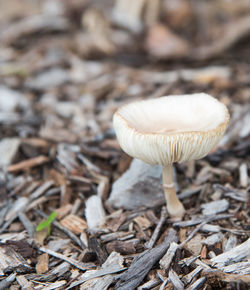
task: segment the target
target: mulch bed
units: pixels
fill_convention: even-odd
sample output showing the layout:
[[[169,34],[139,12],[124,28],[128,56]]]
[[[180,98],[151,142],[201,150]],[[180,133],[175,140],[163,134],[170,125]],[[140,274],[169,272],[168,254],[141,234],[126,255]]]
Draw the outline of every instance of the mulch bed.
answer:
[[[202,60],[190,60],[171,62],[153,60],[142,51],[114,51],[108,46],[105,52],[89,47],[91,33],[85,35],[79,26],[74,27],[72,18],[78,10],[73,8],[65,14],[52,17],[44,14],[36,18],[30,15],[14,20],[9,17],[2,21],[10,30],[1,34],[0,60],[2,64],[0,68],[0,156],[0,289],[136,289],[238,289],[247,289],[250,282],[250,238],[249,198],[250,130],[250,54],[244,48],[249,46],[248,38],[217,58]],[[117,108],[130,101],[167,95],[200,92],[211,94],[228,106],[231,117],[229,127],[218,148],[202,160],[176,165],[178,192],[187,212],[181,221],[171,220],[163,204],[129,210],[113,208],[107,201],[113,184],[130,166],[131,158],[121,151],[112,126],[112,117]],[[44,220],[46,225],[40,231],[36,227]],[[56,219],[48,220],[52,212],[57,212]],[[140,66],[128,65],[136,58]]]

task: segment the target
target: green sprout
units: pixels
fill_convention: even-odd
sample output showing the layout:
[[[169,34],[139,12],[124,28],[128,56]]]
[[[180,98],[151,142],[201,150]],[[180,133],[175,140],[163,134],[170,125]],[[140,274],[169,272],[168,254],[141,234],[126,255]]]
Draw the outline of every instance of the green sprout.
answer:
[[[43,221],[36,227],[36,231],[40,231],[46,228],[48,229],[48,235],[50,235],[51,229],[51,225],[52,223],[55,219],[57,215],[57,212],[52,212],[48,217],[47,219]]]

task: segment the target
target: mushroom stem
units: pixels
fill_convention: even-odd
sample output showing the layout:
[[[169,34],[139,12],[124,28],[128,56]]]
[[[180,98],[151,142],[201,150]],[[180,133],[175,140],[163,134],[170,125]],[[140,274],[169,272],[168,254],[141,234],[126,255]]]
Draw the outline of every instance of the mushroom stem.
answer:
[[[176,193],[173,180],[173,170],[172,165],[167,165],[169,166],[163,166],[162,169],[163,189],[164,188],[165,197],[167,204],[167,209],[171,217],[175,217],[180,218],[184,215],[185,210],[182,204],[178,198],[176,194]]]

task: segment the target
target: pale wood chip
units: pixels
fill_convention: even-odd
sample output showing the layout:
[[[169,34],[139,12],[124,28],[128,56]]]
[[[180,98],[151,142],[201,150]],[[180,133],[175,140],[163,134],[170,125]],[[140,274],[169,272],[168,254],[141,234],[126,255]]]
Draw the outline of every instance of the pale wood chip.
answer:
[[[43,253],[45,254],[39,255],[37,261],[38,259],[36,266],[36,270],[37,274],[42,274],[48,271],[49,267],[49,255],[47,253]]]
[[[166,253],[163,257],[159,262],[160,265],[162,269],[164,269],[166,271],[168,270],[173,259],[175,255],[176,251],[178,248],[178,244],[174,242],[173,241],[170,245],[170,246]]]
[[[142,216],[137,216],[137,217],[133,219],[141,228],[143,230],[145,230],[152,226],[151,220],[150,222],[146,217]]]
[[[72,211],[73,205],[71,204],[67,204],[55,210],[57,213],[57,217],[55,217],[59,220],[61,220],[63,218]]]
[[[250,237],[248,240],[241,244],[235,247],[228,251],[217,256],[212,259],[211,260],[213,264],[214,265],[219,268],[223,267],[221,266],[226,266],[233,263],[241,261],[248,256],[250,256]]]
[[[188,241],[184,247],[185,248],[191,252],[192,254],[196,256],[200,254],[202,248],[202,244],[203,238],[201,234],[198,234],[194,237],[189,241]]]
[[[60,223],[65,227],[71,231],[75,234],[80,234],[85,230],[88,228],[87,223],[84,219],[72,214],[70,214],[61,220]]]
[[[177,272],[175,272],[171,269],[169,272],[169,278],[172,283],[176,289],[180,290],[184,289],[184,285],[176,273]]]

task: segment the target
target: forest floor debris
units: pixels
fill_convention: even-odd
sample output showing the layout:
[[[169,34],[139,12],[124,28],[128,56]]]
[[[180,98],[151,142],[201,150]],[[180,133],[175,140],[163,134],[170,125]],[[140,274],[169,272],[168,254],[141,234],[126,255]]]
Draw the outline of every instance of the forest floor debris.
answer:
[[[57,1],[41,1],[13,0],[11,5],[6,1],[0,11],[0,75],[1,79],[0,94],[0,244],[0,289],[109,289],[201,289],[247,289],[250,282],[249,245],[250,228],[249,205],[250,128],[249,123],[250,102],[249,1],[237,1],[232,5],[230,1],[199,1],[189,6],[185,0],[177,1],[178,10],[170,12],[169,0],[159,1],[141,1],[137,9],[126,6],[129,0],[120,0],[112,7],[104,1]],[[160,167],[152,167],[129,157],[119,149],[112,126],[112,117],[117,108],[131,101],[168,95],[192,93],[201,91],[213,95],[229,107],[231,118],[229,127],[219,146],[204,159],[175,165],[175,187],[186,209],[183,220],[177,221],[170,218],[166,209],[160,179]],[[175,40],[174,46],[169,46],[169,42],[151,42],[162,38]],[[126,11],[133,13],[132,22],[128,25]],[[215,12],[215,2],[221,7],[220,13]],[[125,16],[119,23],[117,15]],[[198,48],[189,54],[193,46]],[[223,18],[223,27],[218,29]]]

